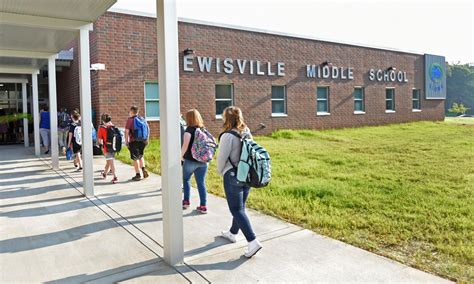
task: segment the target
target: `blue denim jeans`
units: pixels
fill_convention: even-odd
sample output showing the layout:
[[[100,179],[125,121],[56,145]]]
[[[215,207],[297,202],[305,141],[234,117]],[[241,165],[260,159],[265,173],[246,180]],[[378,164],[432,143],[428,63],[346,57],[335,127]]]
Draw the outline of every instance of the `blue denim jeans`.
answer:
[[[206,163],[197,162],[185,159],[183,165],[183,181],[184,201],[190,201],[191,181],[191,177],[194,172],[194,174],[197,185],[200,198],[200,206],[206,206],[207,197],[207,193],[205,181],[208,168],[208,164]]]
[[[231,169],[226,172],[224,176],[224,186],[227,202],[231,213],[233,217],[232,224],[230,231],[232,234],[236,234],[241,230],[248,242],[254,241],[256,237],[249,220],[245,210],[245,205],[250,191],[250,187],[244,185],[238,182],[235,169]]]

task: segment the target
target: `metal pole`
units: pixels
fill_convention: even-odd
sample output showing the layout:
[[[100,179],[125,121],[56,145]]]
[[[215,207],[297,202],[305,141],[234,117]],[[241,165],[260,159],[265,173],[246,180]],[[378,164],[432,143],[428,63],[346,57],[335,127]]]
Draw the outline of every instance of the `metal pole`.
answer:
[[[33,73],[32,76],[32,84],[33,108],[34,130],[34,140],[35,154],[36,156],[40,156],[40,144],[39,123],[39,111],[38,90],[38,77],[37,73]]]
[[[163,217],[164,249],[164,258],[167,263],[171,265],[175,265],[182,262],[184,253],[183,242],[183,224],[181,202],[181,185],[182,177],[181,173],[179,117],[180,112],[179,91],[178,34],[176,10],[176,4],[174,0],[157,0],[157,27],[158,49],[159,86],[160,96],[160,125],[162,189]]]
[[[27,105],[28,107],[27,100],[27,83],[22,83],[22,102],[23,114],[26,116],[28,114],[28,110]],[[24,146],[27,147],[29,146],[29,138],[28,131],[29,133],[28,125],[28,121],[29,121],[27,117],[24,117],[23,120],[23,126],[24,142]]]
[[[52,168],[56,170],[59,169],[59,158],[58,135],[58,126],[57,103],[56,80],[56,55],[49,57],[48,62],[48,78],[50,113],[50,146],[52,162]]]
[[[83,188],[85,196],[94,196],[94,190],[93,161],[92,128],[91,92],[90,69],[90,61],[89,38],[89,28],[80,28],[79,37],[80,83],[80,103],[82,123],[82,148],[83,170]]]

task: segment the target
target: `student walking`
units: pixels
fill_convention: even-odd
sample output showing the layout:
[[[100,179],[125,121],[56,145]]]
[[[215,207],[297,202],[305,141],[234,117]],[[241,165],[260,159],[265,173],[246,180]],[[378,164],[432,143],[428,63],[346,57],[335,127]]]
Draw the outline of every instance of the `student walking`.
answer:
[[[58,134],[59,146],[63,153],[64,154],[66,153],[66,149],[68,144],[68,139],[69,127],[71,122],[71,117],[68,112],[66,108],[61,108],[60,112],[58,116]]]
[[[133,161],[135,171],[135,175],[132,179],[133,181],[137,181],[141,180],[140,168],[144,177],[142,178],[147,178],[149,175],[146,169],[145,170],[144,150],[146,146],[149,142],[149,126],[145,119],[145,118],[139,116],[139,110],[137,106],[131,106],[129,113],[129,117],[126,123],[125,130],[125,142],[130,152],[131,158]]]
[[[215,140],[205,128],[202,117],[196,109],[191,109],[185,114],[185,118],[187,127],[184,132],[181,153],[181,157],[183,164],[183,190],[184,196],[182,204],[184,210],[190,207],[191,176],[194,174],[198,189],[200,200],[200,204],[197,208],[198,212],[205,214],[208,212],[207,205],[207,198],[206,177],[208,169],[208,162],[212,160],[216,146]]]
[[[73,153],[75,154],[74,165],[74,166],[78,168],[78,171],[82,170],[81,148],[82,142],[81,144],[82,139],[81,134],[81,122],[80,120],[81,118],[78,112],[74,111],[73,110],[72,119],[72,123],[70,124],[68,138],[68,147],[72,149]]]
[[[45,150],[44,154],[49,154],[50,136],[50,114],[46,105],[44,105],[41,110],[40,113],[40,120],[39,131],[43,146],[46,150]]]
[[[99,128],[98,135],[98,140],[100,145],[103,145],[103,151],[106,161],[105,169],[101,174],[104,179],[106,178],[109,171],[112,171],[113,177],[111,182],[114,184],[118,182],[114,163],[115,153],[119,151],[119,143],[121,146],[121,139],[120,134],[113,124],[111,120],[111,116],[104,112],[101,117],[101,124]]]
[[[220,136],[219,150],[217,160],[217,168],[219,173],[223,176],[224,188],[229,209],[233,217],[230,229],[222,232],[222,236],[232,242],[236,242],[236,236],[240,229],[249,243],[244,255],[249,258],[255,255],[262,247],[261,243],[257,239],[245,210],[246,202],[250,192],[250,187],[243,184],[237,180],[237,173],[236,166],[239,162],[242,146],[242,142],[240,137],[251,137],[250,131],[244,121],[240,108],[231,106],[226,108],[223,113],[223,131]]]

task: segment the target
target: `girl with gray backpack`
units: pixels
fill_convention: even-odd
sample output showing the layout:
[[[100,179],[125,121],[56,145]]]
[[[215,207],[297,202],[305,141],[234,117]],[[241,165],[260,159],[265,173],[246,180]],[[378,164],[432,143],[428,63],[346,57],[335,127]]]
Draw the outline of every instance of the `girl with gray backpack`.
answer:
[[[249,176],[249,166],[245,170],[241,164],[241,155],[243,151],[243,147],[253,139],[249,129],[245,123],[240,108],[232,106],[226,108],[223,113],[223,131],[220,136],[219,150],[217,158],[217,168],[219,173],[223,176],[224,188],[229,209],[233,217],[231,228],[222,232],[222,236],[235,244],[237,235],[240,229],[248,242],[248,246],[245,251],[244,255],[249,258],[255,255],[263,246],[257,239],[245,210],[245,205],[250,192],[250,188],[251,184],[247,176]],[[263,178],[258,178],[258,180],[269,183],[269,173]],[[239,180],[238,175],[246,175],[243,180]],[[267,171],[269,172],[269,157]]]

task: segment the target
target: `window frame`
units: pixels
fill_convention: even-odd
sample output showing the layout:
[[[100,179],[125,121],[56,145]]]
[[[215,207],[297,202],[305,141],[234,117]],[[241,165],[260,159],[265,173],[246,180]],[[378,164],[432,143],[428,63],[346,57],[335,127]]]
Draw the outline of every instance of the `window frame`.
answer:
[[[353,95],[354,109],[353,113],[356,114],[366,114],[365,99],[365,87],[363,86],[354,86],[353,91]],[[355,96],[355,90],[357,89],[361,89],[362,91],[362,99],[357,99]],[[362,110],[356,110],[356,102],[358,101],[362,101]]]
[[[394,87],[386,87],[385,90],[385,113],[395,113],[396,111],[395,100],[396,92]],[[387,92],[388,90],[392,90],[392,98],[390,99],[392,102],[392,109],[387,109],[387,105],[386,105],[388,100],[387,97]]]
[[[288,116],[287,103],[287,90],[286,85],[271,85],[271,113],[272,117],[286,117]],[[284,105],[284,112],[280,112],[276,113],[273,112],[273,102],[275,101],[279,101],[279,102],[283,101]],[[280,98],[273,98],[273,87],[283,87],[283,95],[284,95],[282,99]]]
[[[160,116],[156,117],[152,117],[147,115],[147,102],[158,102],[158,107],[160,107],[160,103],[159,86],[159,82],[157,81],[144,81],[144,115],[147,121],[160,121]],[[158,88],[158,99],[147,99],[146,86],[148,84],[157,84]]]
[[[412,91],[412,112],[421,112],[421,89],[417,88],[413,88]],[[418,93],[418,97],[416,101],[418,102],[418,108],[413,108],[413,102],[415,101],[414,96],[413,97],[415,91],[419,92]]]
[[[330,115],[330,86],[326,85],[316,86],[316,114],[319,116],[325,116]],[[326,99],[322,99],[318,98],[318,89],[320,88],[325,88],[327,91],[327,95]],[[320,101],[326,101],[327,103],[327,107],[326,111],[318,111],[318,105]]]
[[[214,86],[214,104],[216,116],[215,115],[216,119],[222,119],[222,112],[221,114],[217,114],[217,102],[220,101],[229,101],[231,102],[231,106],[235,105],[234,96],[234,84],[232,83],[215,83]],[[216,87],[219,86],[230,86],[231,90],[231,99],[218,99],[217,96]]]

